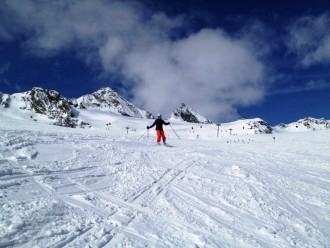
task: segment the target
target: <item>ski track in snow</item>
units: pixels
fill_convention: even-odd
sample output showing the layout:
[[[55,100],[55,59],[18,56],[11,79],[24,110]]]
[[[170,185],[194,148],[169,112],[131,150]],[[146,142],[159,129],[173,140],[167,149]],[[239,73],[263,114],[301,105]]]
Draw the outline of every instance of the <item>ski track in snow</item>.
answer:
[[[61,128],[52,131],[45,129],[37,131],[32,128],[24,129],[0,128],[0,247],[208,247],[329,247],[330,233],[330,178],[329,131],[307,134],[309,139],[314,138],[321,143],[308,141],[300,134],[279,136],[284,141],[275,143],[265,135],[256,136],[254,144],[228,144],[224,142],[187,140],[173,140],[175,147],[155,146],[147,137],[137,142],[138,134],[132,136],[118,135],[111,136],[107,133],[75,130],[71,131]]]

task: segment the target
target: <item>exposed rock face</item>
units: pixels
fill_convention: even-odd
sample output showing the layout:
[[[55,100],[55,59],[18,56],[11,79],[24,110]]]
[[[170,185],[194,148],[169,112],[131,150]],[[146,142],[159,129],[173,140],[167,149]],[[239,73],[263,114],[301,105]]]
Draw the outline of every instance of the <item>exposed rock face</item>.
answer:
[[[309,117],[302,119],[297,122],[297,124],[301,124],[305,126],[305,127],[309,129],[316,125],[317,126],[321,126],[326,127],[330,125],[330,122],[326,120],[323,118],[317,119]]]
[[[90,127],[90,124],[77,119],[79,115],[79,109],[94,109],[118,113],[124,116],[151,119],[155,118],[150,112],[139,109],[109,88],[103,88],[92,94],[83,96],[77,99],[67,99],[54,90],[48,90],[36,87],[35,86],[32,90],[21,93],[16,93],[11,95],[0,93],[0,107],[5,108],[9,108],[13,110],[23,110],[22,114],[28,111],[32,112],[30,118],[36,121],[39,118],[33,118],[32,113],[39,114],[47,117],[52,120],[54,125],[69,127]]]
[[[151,113],[148,111],[142,111],[142,113],[145,117],[147,119],[155,119],[155,118],[152,113]]]
[[[289,125],[282,123],[279,124],[275,127],[282,129],[284,129],[288,127],[288,126]]]
[[[301,119],[296,122],[295,122],[288,124],[281,124],[276,126],[275,128],[278,130],[291,131],[291,132],[302,131],[321,130],[325,129],[330,128],[330,121],[326,120],[323,118],[318,119],[309,117],[303,119]]]
[[[5,94],[4,95],[1,91],[0,93],[0,105],[4,107],[5,108],[9,108],[10,106],[10,100],[11,100],[9,95]]]
[[[78,124],[78,120],[74,118],[74,114],[69,104],[68,99],[62,96],[57,92],[53,90],[48,90],[40,88],[34,87],[31,91],[27,91],[21,95],[21,100],[23,104],[21,105],[20,109],[24,109],[33,111],[39,114],[46,115],[50,119],[54,120],[54,125],[69,127],[76,127]]]
[[[73,101],[74,106],[78,108],[85,109],[95,109],[103,111],[108,111],[118,113],[124,116],[141,118],[145,118],[149,119],[154,118],[150,112],[141,110],[136,107],[118,94],[110,88],[108,86],[107,88],[103,88],[91,94],[85,95]]]
[[[193,109],[187,106],[187,105],[183,103],[172,113],[171,118],[176,119],[182,120],[187,122],[196,123],[213,123]]]
[[[250,126],[250,129],[256,129],[256,132],[268,134],[271,134],[273,132],[273,128],[265,121],[260,119],[256,119],[258,120],[248,122],[247,125]]]

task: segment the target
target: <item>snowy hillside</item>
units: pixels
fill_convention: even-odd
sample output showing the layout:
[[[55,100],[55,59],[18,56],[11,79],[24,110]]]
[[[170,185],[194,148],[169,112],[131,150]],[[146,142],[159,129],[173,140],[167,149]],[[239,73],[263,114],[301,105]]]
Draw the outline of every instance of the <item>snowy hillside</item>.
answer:
[[[9,116],[4,107],[0,110],[0,247],[208,247],[330,247],[330,167],[329,143],[330,129],[311,132],[265,134],[261,132],[260,119],[242,120],[231,123],[222,123],[219,127],[214,124],[198,124],[175,121],[164,127],[168,142],[175,147],[155,146],[155,130],[145,131],[152,120],[125,117],[117,114],[98,110],[82,109],[78,117],[91,123],[92,129],[71,129]],[[176,131],[180,138],[175,135],[172,128]]]
[[[146,119],[154,118],[151,113],[140,109],[136,107],[118,94],[110,88],[108,86],[107,88],[103,88],[91,94],[86,95],[78,98],[77,100],[73,100],[73,104],[77,107],[81,109],[91,109],[95,110],[108,111],[121,114],[121,115],[126,116],[140,118],[148,118]]]
[[[330,129],[330,121],[325,120],[324,118],[318,119],[307,117],[308,118],[301,119],[296,122],[295,122],[288,124],[281,124],[275,127],[276,129],[280,131],[297,132],[311,131],[320,130]]]
[[[79,127],[84,128],[93,126],[97,128],[111,123],[113,113],[115,116],[120,115],[134,118],[153,119],[154,117],[150,112],[141,110],[109,88],[104,88],[90,94],[74,99],[68,99],[53,90],[49,90],[35,87],[31,90],[26,92],[11,95],[0,93],[0,110],[4,115],[36,122],[49,123],[60,126],[71,127]],[[190,107],[182,103],[172,114],[169,121],[179,122],[207,124],[213,123]],[[248,128],[257,133],[272,133],[272,129],[267,122],[260,119],[255,119],[242,124],[242,128]],[[281,128],[276,129],[281,131]]]
[[[76,113],[70,106],[68,99],[64,97],[57,92],[53,90],[48,90],[36,87],[31,90],[26,92],[20,93],[16,93],[12,95],[4,94],[0,97],[0,108],[3,113],[9,116],[31,120],[44,122],[51,123],[55,125],[69,127],[75,127],[82,124],[78,119],[74,118]]]
[[[26,92],[16,93],[11,95],[0,93],[0,109],[5,115],[30,121],[32,120],[37,122],[48,123],[60,126],[71,127],[82,127],[80,128],[90,127],[89,123],[80,119],[81,113],[85,109],[93,110],[96,112],[100,111],[138,118],[145,118],[147,119],[154,118],[152,114],[148,112],[135,107],[134,105],[123,98],[109,88],[104,88],[92,94],[83,96],[77,99],[68,99],[55,91],[35,87],[31,90]]]
[[[200,114],[195,110],[183,103],[171,114],[170,120],[180,120],[192,123],[213,123],[205,117]]]

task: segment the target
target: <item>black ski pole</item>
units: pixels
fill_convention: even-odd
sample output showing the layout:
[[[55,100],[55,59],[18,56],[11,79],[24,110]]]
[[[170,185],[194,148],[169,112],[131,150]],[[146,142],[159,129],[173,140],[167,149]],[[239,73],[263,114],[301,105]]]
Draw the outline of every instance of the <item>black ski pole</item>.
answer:
[[[171,125],[170,126],[171,128],[178,138],[179,140],[180,138]]]
[[[149,130],[148,128],[138,139],[138,140],[144,136]]]

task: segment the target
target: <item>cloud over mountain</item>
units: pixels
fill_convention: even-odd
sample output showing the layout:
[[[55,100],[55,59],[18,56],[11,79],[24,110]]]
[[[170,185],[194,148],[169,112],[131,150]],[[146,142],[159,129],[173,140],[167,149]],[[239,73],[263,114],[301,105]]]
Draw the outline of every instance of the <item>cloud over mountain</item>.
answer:
[[[203,29],[188,35],[183,35],[183,30],[186,24],[185,20],[187,16],[170,17],[162,13],[153,13],[144,6],[136,1],[96,1],[78,0],[71,1],[11,0],[0,2],[2,16],[6,13],[6,18],[1,18],[0,33],[0,39],[7,41],[14,40],[18,36],[25,40],[24,51],[31,55],[35,55],[45,57],[54,55],[73,48],[77,57],[82,58],[88,63],[101,67],[105,75],[119,74],[125,78],[126,87],[130,89],[136,104],[152,111],[167,114],[180,103],[184,102],[202,111],[210,119],[220,118],[225,121],[237,117],[236,106],[248,106],[256,103],[262,99],[265,91],[265,67],[255,54],[255,49],[244,37],[234,38],[220,29]]]

